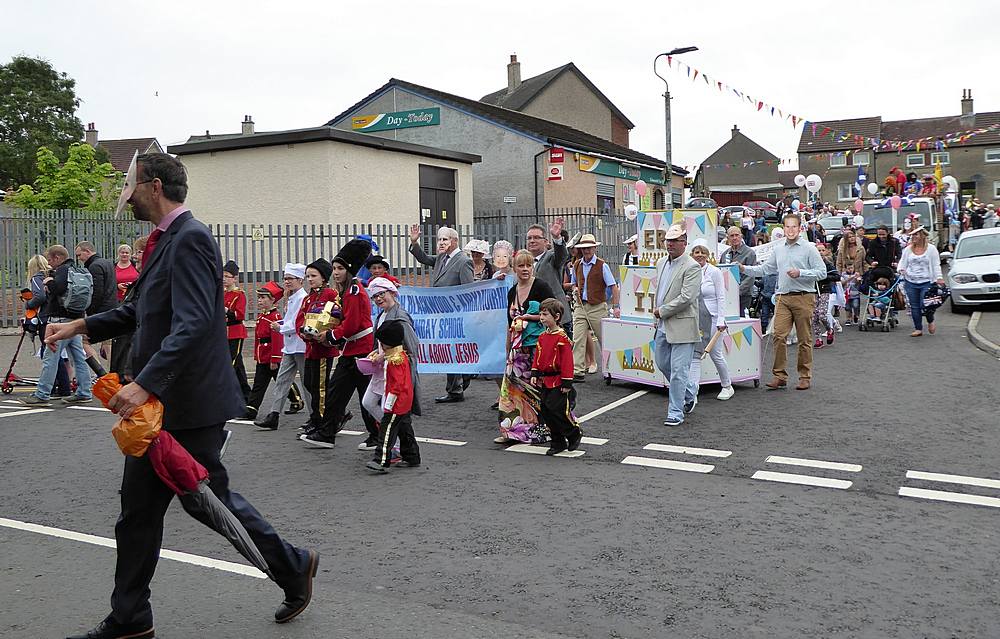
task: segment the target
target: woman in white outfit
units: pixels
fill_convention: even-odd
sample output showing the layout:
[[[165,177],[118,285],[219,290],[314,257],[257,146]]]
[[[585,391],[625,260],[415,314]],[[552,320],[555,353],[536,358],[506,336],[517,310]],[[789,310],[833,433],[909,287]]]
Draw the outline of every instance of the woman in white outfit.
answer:
[[[690,367],[688,386],[685,393],[685,413],[690,413],[696,407],[700,381],[702,356],[714,334],[726,328],[725,313],[725,289],[723,276],[721,270],[708,262],[710,251],[705,240],[699,239],[692,242],[691,257],[702,267],[702,280],[699,304],[699,323],[702,334],[702,341],[696,347]],[[721,336],[710,349],[709,354],[719,373],[722,389],[716,399],[728,401],[734,394],[729,372],[724,353],[724,341]]]

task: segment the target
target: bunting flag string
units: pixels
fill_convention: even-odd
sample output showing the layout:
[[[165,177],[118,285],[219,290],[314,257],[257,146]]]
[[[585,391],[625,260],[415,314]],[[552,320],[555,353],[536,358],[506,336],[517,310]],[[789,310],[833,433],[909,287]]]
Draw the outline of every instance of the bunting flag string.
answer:
[[[814,138],[828,138],[835,142],[853,141],[860,146],[883,151],[906,151],[914,148],[918,151],[932,146],[939,151],[949,148],[949,144],[963,144],[974,136],[1000,129],[1000,123],[978,128],[907,140],[889,140],[833,129],[827,126],[821,126],[815,122],[794,114],[760,99],[756,99],[742,91],[722,81],[710,82],[707,74],[679,60],[675,70],[680,71],[684,67],[687,77],[694,81],[700,74],[708,87],[715,86],[720,93],[727,94],[731,91],[740,101],[746,100],[757,112],[766,111],[774,118],[776,112],[780,120],[789,121],[794,130],[802,123],[803,131],[809,130]],[[737,165],[701,165],[705,167],[720,168],[733,168]],[[667,60],[669,68],[674,69],[673,56],[668,56]]]

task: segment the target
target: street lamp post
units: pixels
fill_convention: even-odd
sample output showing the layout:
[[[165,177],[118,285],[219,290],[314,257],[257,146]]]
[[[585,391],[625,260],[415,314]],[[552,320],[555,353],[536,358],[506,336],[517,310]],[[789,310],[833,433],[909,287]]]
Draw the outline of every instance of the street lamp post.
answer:
[[[666,78],[659,74],[656,69],[656,63],[660,57],[667,56],[671,56],[699,50],[694,46],[676,48],[670,51],[659,54],[654,58],[653,67],[654,74],[663,81],[665,88],[664,98],[665,126],[665,159],[666,165],[664,173],[664,180],[666,185],[668,198],[669,198],[671,208],[673,204],[672,195],[672,159],[671,136],[670,101],[670,96],[668,83]]]

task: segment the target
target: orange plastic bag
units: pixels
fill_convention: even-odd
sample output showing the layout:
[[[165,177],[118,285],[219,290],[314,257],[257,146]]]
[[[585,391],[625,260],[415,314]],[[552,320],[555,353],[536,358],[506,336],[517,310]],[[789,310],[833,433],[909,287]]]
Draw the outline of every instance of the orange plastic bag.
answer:
[[[143,456],[152,442],[159,434],[161,428],[163,416],[163,405],[158,399],[151,397],[127,419],[120,419],[113,429],[112,433],[121,451],[125,454],[137,457]],[[110,373],[98,379],[93,388],[93,393],[107,409],[110,399],[123,387],[117,373]]]

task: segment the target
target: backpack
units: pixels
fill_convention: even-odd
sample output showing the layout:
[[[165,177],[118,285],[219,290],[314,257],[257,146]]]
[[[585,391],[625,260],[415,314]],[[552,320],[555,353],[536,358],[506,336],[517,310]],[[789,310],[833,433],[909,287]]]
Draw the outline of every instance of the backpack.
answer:
[[[70,264],[67,276],[67,291],[60,299],[60,303],[65,310],[70,313],[84,313],[90,305],[93,292],[93,277],[87,269]]]

